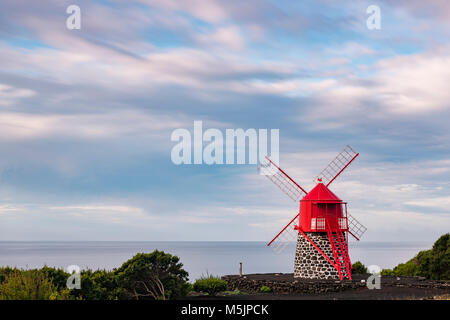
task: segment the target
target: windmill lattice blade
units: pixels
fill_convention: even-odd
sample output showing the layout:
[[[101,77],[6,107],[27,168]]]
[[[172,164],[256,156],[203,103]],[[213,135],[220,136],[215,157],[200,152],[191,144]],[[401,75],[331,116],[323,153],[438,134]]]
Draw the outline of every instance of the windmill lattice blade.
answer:
[[[298,201],[302,196],[307,193],[297,184],[283,171],[278,167],[268,158],[269,162],[266,164],[259,164],[258,169],[260,174],[264,175],[276,185],[287,195],[294,201]]]
[[[340,173],[360,154],[356,152],[348,145],[347,145],[342,152],[339,153],[334,160],[329,163],[328,165],[314,180],[315,182],[319,178],[321,178],[323,183],[327,186],[338,177]]]
[[[297,241],[298,236],[298,232],[294,229],[294,225],[295,221],[299,215],[298,213],[281,231],[273,240],[268,244],[276,254],[279,254],[284,251],[289,244],[295,241]]]
[[[348,216],[348,229],[350,234],[358,240],[360,239],[367,229],[364,225],[363,225],[357,220],[352,216],[349,213]]]

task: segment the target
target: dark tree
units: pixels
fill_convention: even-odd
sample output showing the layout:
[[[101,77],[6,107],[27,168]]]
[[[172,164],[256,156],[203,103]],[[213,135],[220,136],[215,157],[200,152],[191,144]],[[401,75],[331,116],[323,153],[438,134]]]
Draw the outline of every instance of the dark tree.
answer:
[[[357,274],[367,274],[368,272],[367,266],[366,268],[365,265],[359,261],[356,261],[352,266],[352,273]]]
[[[190,286],[188,282],[188,273],[182,268],[183,264],[179,262],[179,257],[171,255],[162,251],[155,250],[151,253],[140,253],[124,263],[121,267],[115,270],[120,286],[125,289],[128,298],[135,299],[169,299],[177,297],[184,296],[188,293]]]

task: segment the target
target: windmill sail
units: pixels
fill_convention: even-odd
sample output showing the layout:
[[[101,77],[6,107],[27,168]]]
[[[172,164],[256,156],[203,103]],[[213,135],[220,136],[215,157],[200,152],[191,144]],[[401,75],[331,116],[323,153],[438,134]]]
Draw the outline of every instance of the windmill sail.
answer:
[[[297,218],[298,218],[299,214],[297,214],[271,241],[266,246],[270,246],[276,254],[280,254],[289,244],[297,240],[298,234],[298,233],[294,228],[294,223]]]
[[[360,239],[367,229],[364,225],[363,225],[357,220],[352,216],[349,213],[348,216],[348,231],[355,239],[360,240]]]
[[[328,164],[328,166],[313,180],[317,181],[317,179],[322,179],[322,181],[327,187],[342,173],[359,154],[352,149],[348,144],[342,152],[337,155],[335,159]]]
[[[274,163],[266,156],[266,159],[269,161],[265,164],[259,164],[258,167],[260,174],[264,175],[276,185],[287,195],[294,201],[297,201],[304,195],[308,193],[291,178],[280,168]]]

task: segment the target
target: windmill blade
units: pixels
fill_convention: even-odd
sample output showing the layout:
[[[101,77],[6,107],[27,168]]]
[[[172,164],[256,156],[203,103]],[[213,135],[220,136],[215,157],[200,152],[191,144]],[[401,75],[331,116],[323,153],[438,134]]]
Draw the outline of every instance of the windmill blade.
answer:
[[[289,244],[297,240],[298,234],[298,233],[294,228],[294,221],[298,218],[299,214],[297,214],[271,241],[267,244],[268,247],[269,245],[276,254],[280,254]]]
[[[349,213],[348,216],[348,231],[358,242],[367,229],[367,228],[363,225],[357,220],[352,216]]]
[[[313,180],[316,181],[319,179],[323,179],[321,181],[328,187],[332,183],[350,164],[359,154],[352,149],[348,144],[342,152],[338,154],[334,160],[330,162],[326,168]]]
[[[307,192],[291,178],[280,168],[266,156],[268,163],[266,164],[258,164],[258,170],[260,174],[264,175],[282,190],[286,194],[294,201],[298,201],[302,196],[307,194]]]

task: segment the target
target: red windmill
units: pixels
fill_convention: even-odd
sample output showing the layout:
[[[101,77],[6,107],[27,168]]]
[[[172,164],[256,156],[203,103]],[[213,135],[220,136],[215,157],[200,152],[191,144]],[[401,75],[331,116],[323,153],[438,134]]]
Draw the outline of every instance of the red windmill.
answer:
[[[319,183],[308,193],[272,161],[267,156],[268,164],[259,166],[260,173],[265,175],[293,200],[298,201],[301,196],[299,213],[268,243],[277,253],[281,252],[292,240],[297,239],[297,245],[294,269],[294,277],[328,279],[342,279],[347,278],[351,280],[351,271],[352,267],[348,252],[348,234],[352,235],[358,241],[367,229],[347,212],[347,203],[338,198],[328,187],[353,161],[359,155],[348,145],[315,179]]]

